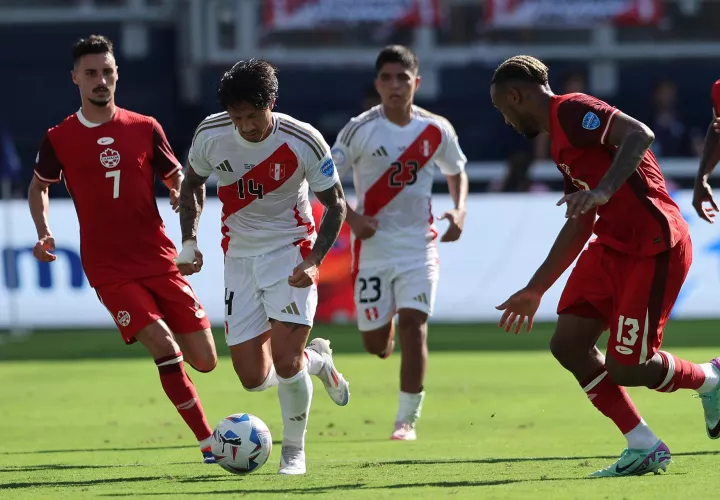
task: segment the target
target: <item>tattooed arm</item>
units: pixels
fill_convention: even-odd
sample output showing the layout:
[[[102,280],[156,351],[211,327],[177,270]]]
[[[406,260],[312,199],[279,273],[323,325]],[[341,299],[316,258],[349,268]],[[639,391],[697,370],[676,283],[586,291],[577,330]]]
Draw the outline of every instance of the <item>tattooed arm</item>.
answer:
[[[188,240],[193,240],[197,241],[197,232],[200,216],[202,212],[206,196],[205,184],[208,177],[203,177],[196,173],[192,168],[187,168],[187,174],[181,184],[179,206],[180,221],[183,243]]]
[[[200,271],[203,263],[202,255],[197,246],[197,232],[200,216],[202,212],[206,196],[205,184],[207,177],[199,176],[191,166],[187,171],[181,185],[179,200],[179,210],[182,239],[182,249],[176,261],[178,268],[183,275],[189,275]]]
[[[336,241],[346,216],[347,209],[344,193],[339,181],[331,188],[324,191],[316,192],[315,195],[325,208],[324,214],[319,226],[317,239],[309,256],[296,268],[288,281],[291,286],[302,288],[312,285],[317,275],[317,268],[325,257]]]

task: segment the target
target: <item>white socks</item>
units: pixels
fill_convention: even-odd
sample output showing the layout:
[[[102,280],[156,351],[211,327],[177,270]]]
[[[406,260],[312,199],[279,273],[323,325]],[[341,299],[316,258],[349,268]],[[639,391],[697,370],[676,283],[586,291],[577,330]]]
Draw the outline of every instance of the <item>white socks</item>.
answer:
[[[305,367],[309,374],[316,376],[320,373],[324,366],[324,361],[322,355],[315,351],[311,349],[306,348],[304,352],[306,360]]]
[[[278,395],[283,419],[283,445],[291,444],[303,448],[313,390],[312,382],[306,367],[296,375],[287,379],[279,377]]]
[[[712,363],[703,363],[699,365],[701,366],[705,374],[705,381],[701,387],[697,389],[697,392],[701,394],[715,389],[720,381],[720,377],[717,372],[713,367]]]
[[[633,429],[625,435],[628,443],[628,448],[642,450],[654,447],[660,439],[651,430],[643,419],[641,419],[640,423]]]
[[[425,393],[424,391],[417,393],[407,393],[400,390],[399,397],[399,406],[396,418],[396,422],[403,422],[413,424],[420,416]]]

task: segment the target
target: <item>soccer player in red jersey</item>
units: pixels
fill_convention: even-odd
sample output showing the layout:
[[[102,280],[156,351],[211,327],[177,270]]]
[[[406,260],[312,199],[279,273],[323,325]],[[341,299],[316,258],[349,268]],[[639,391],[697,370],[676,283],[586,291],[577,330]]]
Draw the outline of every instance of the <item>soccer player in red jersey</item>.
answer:
[[[504,116],[505,121],[528,139],[549,132],[551,140],[551,155],[565,179],[565,195],[557,204],[565,204],[567,221],[542,265],[524,288],[497,307],[504,311],[499,325],[518,334],[525,321],[529,332],[543,294],[580,255],[558,303],[558,322],[549,347],[559,362],[574,375],[594,406],[614,422],[627,439],[627,447],[616,463],[591,475],[598,477],[640,475],[666,469],[672,457],[667,446],[649,429],[622,386],[643,386],[665,393],[687,388],[697,391],[702,398],[708,434],[713,439],[720,437],[720,357],[704,364],[695,364],[660,350],[664,328],[690,266],[693,252],[686,222],[668,193],[656,157],[648,150],[655,136],[648,127],[596,98],[581,93],[554,95],[548,84],[548,67],[533,57],[515,55],[496,69],[491,85],[492,102]],[[605,355],[595,346],[599,336],[609,328],[610,335]],[[584,248],[594,231],[597,238]]]
[[[160,125],[154,118],[138,114],[115,106],[114,95],[118,74],[111,41],[101,35],[79,40],[73,47],[73,81],[79,88],[82,102],[80,110],[49,130],[42,141],[35,165],[35,175],[29,187],[29,207],[39,235],[33,253],[42,262],[54,262],[55,241],[48,224],[49,199],[48,187],[63,178],[75,205],[79,221],[82,263],[90,284],[113,317],[126,344],[138,341],[145,346],[157,364],[163,389],[199,442],[206,463],[215,463],[210,448],[211,429],[208,424],[195,388],[184,368],[184,357],[197,371],[208,372],[216,367],[217,357],[208,319],[190,285],[180,273],[174,261],[177,256],[175,247],[167,236],[154,198],[154,177],[159,176],[170,190],[171,203],[177,209],[182,175],[180,167]]]
[[[708,128],[705,140],[699,168],[694,188],[693,206],[700,217],[713,224],[715,214],[718,210],[718,207],[714,200],[712,190],[708,181],[710,176],[720,159],[720,79],[714,83],[711,91],[711,95],[713,107],[713,121]],[[703,206],[706,202],[710,204],[710,207]]]

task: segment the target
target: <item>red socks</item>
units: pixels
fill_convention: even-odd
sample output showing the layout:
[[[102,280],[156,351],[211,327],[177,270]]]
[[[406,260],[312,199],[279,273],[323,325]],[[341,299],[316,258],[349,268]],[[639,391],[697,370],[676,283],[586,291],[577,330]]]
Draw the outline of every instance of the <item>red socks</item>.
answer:
[[[659,385],[653,389],[660,392],[673,392],[679,389],[692,389],[697,390],[702,386],[706,378],[705,372],[701,366],[679,358],[667,352],[662,351],[658,351],[658,355],[662,358],[663,368],[663,378]]]
[[[607,417],[611,419],[623,434],[626,434],[636,427],[641,422],[641,417],[624,388],[614,383],[603,366],[602,370],[581,383],[583,389],[594,406]]]
[[[176,407],[180,415],[194,434],[198,442],[206,439],[212,434],[212,430],[209,426],[195,388],[184,368],[182,353],[178,352],[173,355],[156,359],[155,362],[158,368],[163,389],[170,400]]]

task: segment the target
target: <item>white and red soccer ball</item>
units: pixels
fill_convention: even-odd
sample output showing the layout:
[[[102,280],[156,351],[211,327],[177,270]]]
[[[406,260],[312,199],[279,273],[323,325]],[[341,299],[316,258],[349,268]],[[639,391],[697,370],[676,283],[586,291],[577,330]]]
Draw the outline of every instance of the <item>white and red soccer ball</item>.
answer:
[[[257,470],[265,464],[270,455],[272,447],[272,439],[271,434],[266,424],[256,416],[245,413],[239,413],[228,416],[219,423],[212,434],[211,450],[217,462],[221,467],[229,472],[240,475],[249,473]]]

